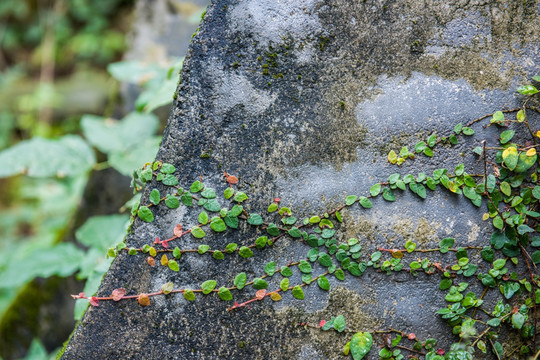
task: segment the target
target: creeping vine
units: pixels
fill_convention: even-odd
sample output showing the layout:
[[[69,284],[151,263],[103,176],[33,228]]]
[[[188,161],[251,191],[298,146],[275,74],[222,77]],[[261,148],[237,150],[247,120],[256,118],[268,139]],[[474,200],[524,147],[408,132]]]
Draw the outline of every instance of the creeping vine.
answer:
[[[223,207],[215,190],[204,185],[202,179],[195,180],[186,190],[179,185],[175,166],[157,161],[144,167],[135,174],[134,184],[140,186],[154,179],[171,189],[166,195],[153,188],[146,203],[135,205],[131,213],[147,223],[154,220],[152,207],[163,206],[174,209],[180,206],[199,207],[198,224],[187,230],[179,223],[167,239],[156,239],[139,248],[128,248],[124,242],[107,253],[112,257],[125,250],[129,255],[144,257],[149,266],[164,266],[178,273],[181,257],[194,254],[210,256],[219,261],[229,256],[252,257],[254,253],[275,245],[284,237],[305,243],[309,249],[305,257],[283,264],[268,262],[260,276],[249,279],[245,272],[238,273],[230,284],[218,284],[213,278],[202,282],[199,288],[176,288],[172,282],[165,283],[158,292],[127,295],[124,288],[115,289],[110,296],[99,297],[80,294],[71,296],[77,299],[88,299],[91,305],[98,306],[101,301],[116,301],[135,299],[143,306],[150,306],[150,297],[182,294],[187,301],[195,301],[197,294],[215,294],[224,301],[233,301],[233,293],[249,286],[255,291],[251,299],[228,307],[229,312],[240,309],[251,303],[268,299],[279,302],[289,291],[295,299],[304,299],[304,288],[315,283],[324,291],[330,290],[329,276],[343,282],[347,275],[359,277],[369,270],[390,274],[402,271],[414,276],[422,273],[441,277],[439,288],[449,305],[436,311],[448,324],[459,340],[447,349],[437,348],[437,339],[419,340],[415,334],[393,329],[373,329],[365,331],[349,328],[343,315],[321,320],[318,324],[298,323],[308,331],[334,331],[349,335],[342,351],[356,360],[361,359],[372,350],[374,342],[380,344],[378,356],[382,359],[423,359],[430,360],[455,359],[472,359],[476,351],[483,353],[491,352],[499,359],[528,355],[535,359],[540,358],[540,352],[537,348],[537,308],[540,303],[540,277],[536,268],[540,261],[540,235],[540,195],[537,139],[540,135],[536,125],[529,122],[528,112],[540,113],[539,109],[528,104],[538,91],[534,85],[524,85],[517,90],[525,97],[521,107],[501,110],[454,127],[452,133],[440,136],[435,133],[415,145],[412,151],[405,146],[388,154],[390,164],[401,165],[420,156],[433,157],[438,146],[458,144],[461,136],[474,136],[473,125],[487,121],[484,127],[497,126],[500,130],[497,146],[488,146],[484,139],[471,150],[483,165],[483,173],[468,173],[464,164],[460,164],[451,172],[445,168],[436,169],[432,174],[391,174],[386,181],[376,183],[364,194],[346,196],[342,205],[330,211],[300,220],[276,197],[267,207],[266,221],[261,214],[248,212],[242,204],[249,199],[247,194],[237,189],[239,178],[226,172],[222,175],[227,186],[223,194],[228,206]],[[478,246],[457,244],[453,237],[443,238],[435,248],[421,248],[412,240],[407,240],[400,249],[380,247],[374,253],[363,255],[361,241],[353,237],[345,242],[338,242],[336,234],[344,220],[341,213],[345,208],[355,206],[368,210],[373,207],[372,199],[380,196],[387,202],[396,201],[395,191],[410,191],[422,199],[439,187],[457,195],[462,195],[477,207],[485,206],[487,210],[482,217],[484,221],[491,221],[494,229],[488,245]],[[209,230],[217,233],[239,228],[242,221],[267,233],[242,244],[232,242],[220,249],[203,243],[196,248],[181,248],[180,240],[188,235],[202,242]],[[498,339],[503,328],[516,333],[521,339],[520,343],[504,344]],[[430,253],[451,254],[447,264],[428,258]],[[488,292],[499,292],[501,296],[495,304],[483,301]],[[483,288],[481,295],[467,289],[474,278]],[[268,280],[278,274],[281,278],[278,288],[270,288]],[[515,134],[522,127],[529,138],[521,142]],[[481,272],[482,265],[473,262],[479,258],[491,267],[486,273]],[[296,283],[291,280],[295,270],[301,275],[301,281]]]

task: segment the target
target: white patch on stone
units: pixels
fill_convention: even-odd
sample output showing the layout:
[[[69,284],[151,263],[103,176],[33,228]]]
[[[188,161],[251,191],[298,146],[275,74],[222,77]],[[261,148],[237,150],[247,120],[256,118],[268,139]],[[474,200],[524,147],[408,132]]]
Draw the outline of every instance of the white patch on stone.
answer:
[[[305,39],[315,32],[320,31],[322,27],[315,12],[315,6],[319,0],[299,0],[295,1],[285,0],[254,0],[241,2],[231,12],[231,21],[232,29],[247,33],[252,33],[255,41],[265,47],[272,43],[281,43],[284,36],[291,36],[296,40],[300,40]]]
[[[206,69],[208,74],[214,82],[213,88],[217,89],[213,99],[215,107],[214,111],[216,115],[223,115],[235,106],[242,105],[247,113],[254,115],[258,115],[265,111],[276,99],[277,95],[272,95],[267,91],[256,89],[251,83],[247,77],[235,73],[224,71],[223,66],[218,60],[209,63],[212,64]]]

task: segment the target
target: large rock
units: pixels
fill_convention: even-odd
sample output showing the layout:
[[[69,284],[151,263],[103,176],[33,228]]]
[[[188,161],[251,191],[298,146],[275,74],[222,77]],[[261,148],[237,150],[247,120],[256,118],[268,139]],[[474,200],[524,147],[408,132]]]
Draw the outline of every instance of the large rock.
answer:
[[[387,181],[389,174],[426,172],[463,163],[482,174],[483,166],[469,151],[484,138],[496,134],[495,129],[474,125],[477,135],[453,147],[439,147],[432,159],[420,156],[398,168],[386,160],[388,152],[424,139],[431,133],[450,134],[456,122],[467,122],[503,108],[513,108],[521,102],[514,88],[539,72],[540,3],[536,1],[377,1],[255,0],[239,1],[213,1],[187,56],[178,93],[157,159],[176,165],[180,185],[186,188],[201,177],[206,186],[217,189],[219,202],[225,207],[223,170],[240,178],[239,188],[250,196],[243,206],[250,212],[264,214],[274,197],[281,197],[281,205],[291,207],[299,219],[337,208],[348,194],[367,195],[371,184]],[[221,301],[216,294],[198,297],[195,302],[187,302],[181,294],[151,297],[151,305],[143,308],[135,300],[103,301],[88,310],[64,352],[64,359],[117,358],[337,359],[351,335],[300,328],[298,322],[315,323],[343,313],[349,327],[365,331],[393,328],[415,333],[420,338],[437,337],[443,348],[453,341],[451,330],[435,312],[448,304],[439,288],[440,276],[411,276],[404,272],[388,275],[368,269],[362,277],[349,276],[342,283],[330,275],[331,291],[323,291],[314,284],[305,288],[305,300],[296,300],[287,291],[279,303],[266,298],[236,311],[227,312],[231,302]],[[399,192],[393,204],[377,198],[372,209],[364,210],[357,205],[342,210],[343,222],[336,234],[339,243],[356,236],[361,242],[365,259],[378,247],[402,247],[409,238],[423,247],[436,246],[441,238],[453,236],[458,246],[488,244],[492,226],[480,220],[485,208],[477,209],[466,199],[443,190],[429,191],[425,201],[408,192]],[[128,295],[158,291],[169,280],[178,288],[197,289],[204,280],[215,279],[219,286],[231,286],[235,275],[244,271],[251,278],[264,275],[264,265],[274,260],[278,267],[305,258],[310,246],[286,237],[247,260],[233,254],[220,261],[206,255],[184,254],[179,261],[179,273],[162,266],[148,267],[144,255],[129,256],[123,251],[114,262],[97,294],[107,297],[115,288],[126,287]],[[196,225],[200,207],[171,209],[162,204],[151,208],[156,220],[147,224],[137,218],[125,243],[132,248],[170,237],[177,222],[188,228]],[[266,232],[243,223],[239,229],[217,234],[208,229],[204,240],[186,236],[170,245],[186,249],[208,243],[214,250],[232,242],[247,245]],[[157,187],[163,195],[172,190],[153,179],[142,196],[146,205],[150,190]],[[253,298],[255,289],[233,291],[234,300],[240,302]],[[269,289],[277,289],[282,276],[276,275],[269,280]],[[440,260],[446,264],[455,264],[455,255],[448,254]],[[302,283],[296,268],[290,284]],[[471,283],[471,289],[480,295],[482,288]],[[317,263],[314,275],[325,271]],[[381,346],[371,352],[373,359]]]

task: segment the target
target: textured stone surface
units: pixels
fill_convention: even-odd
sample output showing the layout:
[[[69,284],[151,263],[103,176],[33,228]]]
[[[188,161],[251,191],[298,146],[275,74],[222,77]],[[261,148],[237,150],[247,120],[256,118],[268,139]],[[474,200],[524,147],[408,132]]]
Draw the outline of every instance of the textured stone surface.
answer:
[[[457,122],[465,123],[499,109],[520,104],[514,88],[539,72],[539,1],[371,1],[262,0],[239,1],[223,0],[212,3],[186,58],[181,83],[157,159],[175,164],[181,184],[189,185],[201,175],[205,184],[223,193],[223,170],[240,177],[240,188],[249,194],[248,210],[263,213],[274,196],[281,197],[283,205],[290,205],[300,218],[335,208],[349,194],[366,195],[370,186],[397,171],[406,174],[465,163],[483,171],[468,150],[495,130],[474,125],[479,137],[470,138],[451,149],[440,147],[433,159],[422,158],[399,169],[386,163],[387,151],[414,144],[432,132],[449,133]],[[295,300],[288,292],[278,304],[266,299],[240,311],[226,312],[228,304],[211,295],[189,304],[181,296],[153,297],[151,306],[141,307],[134,301],[104,302],[88,311],[64,353],[64,359],[113,358],[335,359],[348,339],[347,335],[306,330],[295,325],[300,321],[316,322],[342,313],[352,328],[367,330],[391,327],[414,332],[419,338],[436,337],[443,339],[442,346],[452,341],[449,328],[434,312],[446,304],[437,277],[380,274],[369,270],[360,278],[349,277],[342,283],[331,277],[332,291],[323,292],[314,285],[305,289],[306,300]],[[423,201],[406,192],[398,194],[395,204],[377,199],[369,212],[355,206],[345,211],[339,241],[358,236],[367,255],[378,246],[399,247],[409,238],[429,247],[450,234],[458,244],[487,244],[489,229],[480,219],[482,212],[463,199],[439,190]],[[200,283],[211,278],[228,285],[239,271],[247,271],[248,277],[264,275],[264,264],[273,260],[279,266],[305,256],[307,245],[287,239],[247,260],[231,257],[218,261],[209,256],[185,255],[180,261],[179,274],[162,267],[150,268],[140,256],[119,255],[97,293],[105,296],[118,287],[125,287],[129,294],[158,291],[163,283],[172,280],[177,288],[198,288]],[[160,205],[154,212],[156,220],[148,225],[137,219],[127,240],[128,246],[141,246],[157,237],[169,238],[176,222],[187,228],[196,224],[197,210],[182,208],[171,211]],[[248,245],[258,232],[246,226],[240,230],[210,235],[203,241],[218,249],[233,241]],[[181,241],[181,248],[192,248],[203,242],[189,237]],[[238,302],[252,297],[254,290],[233,293]],[[151,183],[143,197],[154,187],[166,191],[161,184]],[[270,282],[270,289],[277,289],[277,277]]]

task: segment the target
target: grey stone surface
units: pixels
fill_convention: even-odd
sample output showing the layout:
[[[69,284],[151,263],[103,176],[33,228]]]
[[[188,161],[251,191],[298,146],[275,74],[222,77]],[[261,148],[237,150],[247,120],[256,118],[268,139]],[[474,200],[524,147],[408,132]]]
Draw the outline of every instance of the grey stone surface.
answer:
[[[433,159],[422,158],[398,168],[386,162],[387,151],[416,143],[432,132],[449,133],[457,122],[466,122],[505,107],[514,107],[520,102],[514,88],[540,72],[539,1],[352,1],[348,0],[244,1],[220,0],[212,3],[186,58],[178,93],[157,159],[175,164],[181,184],[188,185],[201,176],[207,186],[224,191],[223,170],[240,177],[240,188],[251,196],[245,207],[261,214],[276,195],[301,218],[335,208],[349,194],[365,195],[373,183],[386,180],[389,174],[427,172],[464,162],[481,172],[481,166],[468,150],[496,130],[475,125],[478,137],[469,138],[453,148],[439,148]],[[315,285],[305,288],[305,300],[296,300],[286,293],[281,302],[261,301],[239,311],[227,312],[229,304],[213,296],[200,296],[191,304],[179,296],[153,297],[151,306],[141,307],[134,301],[102,302],[99,307],[89,309],[62,357],[66,359],[112,358],[237,359],[338,359],[349,335],[305,329],[295,325],[299,322],[315,322],[343,313],[352,329],[369,330],[392,327],[416,333],[419,338],[438,337],[443,348],[453,341],[448,327],[434,312],[446,304],[437,277],[380,274],[369,270],[360,279],[349,276],[343,283],[330,278],[332,290],[324,293]],[[474,208],[466,199],[438,190],[422,201],[407,192],[397,194],[395,204],[376,199],[372,210],[365,211],[356,206],[346,210],[338,241],[359,237],[366,255],[379,246],[398,247],[410,238],[425,246],[436,245],[441,238],[452,235],[458,244],[488,244],[490,228],[479,220],[484,210]],[[183,255],[178,274],[159,266],[151,269],[140,256],[119,255],[97,293],[106,297],[114,288],[125,287],[129,294],[158,291],[163,283],[172,280],[177,288],[198,288],[200,283],[211,278],[228,285],[240,270],[251,276],[263,276],[265,263],[275,260],[278,267],[306,255],[307,245],[285,238],[248,260],[232,256],[220,261],[205,256]],[[156,238],[169,238],[176,222],[187,228],[196,224],[197,208],[169,210],[161,205],[153,211],[157,219],[149,225],[136,219],[126,244],[138,247]],[[210,235],[203,241],[218,249],[233,241],[248,245],[260,233],[247,225],[239,230]],[[187,237],[178,245],[182,248],[197,247],[202,241]],[[252,298],[254,290],[233,293],[238,302]],[[152,188],[168,191],[160,183],[151,183],[143,196],[144,200]],[[270,289],[276,289],[279,279],[270,280]]]

